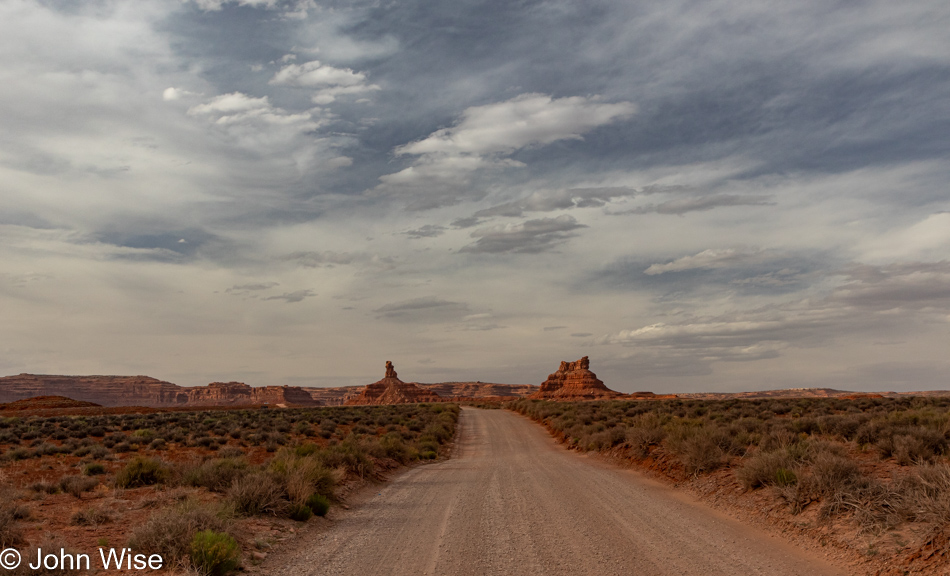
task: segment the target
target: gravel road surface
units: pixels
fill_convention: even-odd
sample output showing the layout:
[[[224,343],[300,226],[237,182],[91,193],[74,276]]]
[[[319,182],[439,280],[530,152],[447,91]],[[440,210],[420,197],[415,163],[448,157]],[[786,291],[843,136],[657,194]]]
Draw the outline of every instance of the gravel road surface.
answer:
[[[412,468],[363,498],[352,510],[342,512],[328,529],[306,536],[290,550],[268,558],[261,571],[278,576],[326,575],[395,576],[444,575],[536,575],[540,576],[671,575],[798,575],[819,576],[845,573],[811,554],[720,514],[682,494],[631,471],[622,470],[560,447],[543,428],[516,414],[501,410],[463,409],[455,454],[450,460]]]

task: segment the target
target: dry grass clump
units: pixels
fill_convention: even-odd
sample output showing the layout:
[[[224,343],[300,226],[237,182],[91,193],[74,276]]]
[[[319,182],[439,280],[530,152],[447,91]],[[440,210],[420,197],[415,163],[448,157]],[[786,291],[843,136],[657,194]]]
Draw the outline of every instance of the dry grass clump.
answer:
[[[113,514],[105,507],[91,507],[79,510],[72,515],[70,519],[70,524],[78,526],[92,526],[96,527],[102,524],[108,523],[113,520]]]
[[[17,502],[18,492],[9,485],[0,485],[0,549],[16,546],[23,543],[23,535],[18,521],[29,517],[29,509]]]
[[[60,478],[59,488],[64,492],[80,499],[83,493],[89,491],[96,487],[100,483],[97,479],[87,476],[71,475]]]
[[[266,514],[283,515],[287,509],[288,502],[284,496],[284,490],[271,474],[265,471],[258,471],[236,479],[227,492],[227,500],[234,508],[237,513],[246,516],[262,515]]]
[[[229,522],[225,513],[221,508],[201,503],[195,500],[186,500],[173,507],[160,510],[155,513],[141,526],[133,530],[128,542],[129,547],[135,551],[147,554],[160,554],[169,563],[187,558],[191,550],[191,543],[197,533],[204,530],[223,531],[228,527]]]
[[[228,489],[236,479],[245,473],[249,466],[246,460],[240,457],[228,457],[205,460],[197,464],[183,467],[180,472],[181,476],[181,483],[188,486],[203,487],[216,492],[222,492]]]

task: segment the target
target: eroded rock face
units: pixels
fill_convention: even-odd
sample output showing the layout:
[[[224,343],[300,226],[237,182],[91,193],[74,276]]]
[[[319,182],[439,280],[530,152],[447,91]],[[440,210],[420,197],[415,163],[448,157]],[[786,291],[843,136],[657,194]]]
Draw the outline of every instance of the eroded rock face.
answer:
[[[589,368],[589,358],[586,356],[574,362],[562,362],[557,372],[550,374],[539,390],[530,396],[530,398],[541,399],[586,400],[619,398],[625,396],[624,394],[611,390],[604,385]]]
[[[8,402],[40,396],[57,395],[110,407],[121,406],[169,407],[280,404],[315,406],[320,405],[304,388],[283,386],[252,387],[240,382],[212,383],[207,386],[185,387],[146,376],[66,376],[22,374],[0,378],[0,402]]]
[[[395,404],[427,402],[436,402],[441,401],[441,397],[434,393],[421,388],[415,383],[407,383],[398,379],[392,362],[386,361],[386,377],[374,383],[367,385],[359,395],[346,400],[343,405],[372,405]]]
[[[513,399],[527,397],[539,389],[538,385],[524,385],[477,382],[447,382],[443,383],[414,383],[418,388],[441,397],[443,401],[492,399]],[[307,389],[313,399],[321,402],[327,406],[343,405],[348,401],[357,397],[365,390],[365,386],[345,386],[341,387],[333,387],[311,388]]]

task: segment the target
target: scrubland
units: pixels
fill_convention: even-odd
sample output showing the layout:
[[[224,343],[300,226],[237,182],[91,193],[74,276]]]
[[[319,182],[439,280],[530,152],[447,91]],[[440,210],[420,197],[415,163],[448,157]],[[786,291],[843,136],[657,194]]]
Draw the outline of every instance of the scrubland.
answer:
[[[816,538],[822,543],[850,548],[880,565],[883,574],[931,573],[938,566],[947,570],[950,553],[950,398],[906,398],[620,401],[567,403],[526,400],[513,401],[505,406],[544,424],[559,439],[577,450],[603,452],[631,462],[679,482],[685,482],[712,499],[769,518],[772,522]]]
[[[0,548],[15,547],[28,556],[39,547],[89,553],[100,547],[130,547],[135,553],[160,554],[173,569],[194,574],[224,574],[243,563],[248,565],[266,555],[266,550],[312,517],[325,515],[352,486],[368,479],[379,479],[382,472],[416,461],[436,459],[454,435],[460,408],[450,404],[150,413],[45,417],[0,418]]]

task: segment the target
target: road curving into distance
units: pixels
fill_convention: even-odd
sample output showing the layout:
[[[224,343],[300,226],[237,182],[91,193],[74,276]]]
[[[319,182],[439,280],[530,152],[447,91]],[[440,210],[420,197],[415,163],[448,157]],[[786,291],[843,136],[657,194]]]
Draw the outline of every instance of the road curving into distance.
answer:
[[[635,472],[616,468],[562,448],[542,427],[509,411],[463,409],[455,455],[450,460],[412,468],[376,490],[359,505],[341,515],[329,529],[304,537],[293,551],[269,558],[261,570],[276,576],[326,575],[395,576],[568,575],[572,576],[761,575],[842,575],[846,573],[809,553],[724,516]]]

